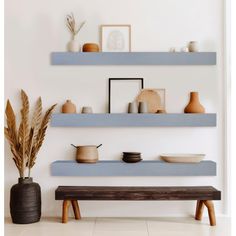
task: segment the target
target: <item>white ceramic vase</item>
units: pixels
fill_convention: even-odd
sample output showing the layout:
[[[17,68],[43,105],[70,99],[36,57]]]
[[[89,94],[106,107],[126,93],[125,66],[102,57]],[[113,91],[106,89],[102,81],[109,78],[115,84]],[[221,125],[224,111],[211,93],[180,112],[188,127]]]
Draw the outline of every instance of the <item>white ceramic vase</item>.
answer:
[[[198,52],[199,51],[198,46],[198,42],[196,41],[190,41],[188,46],[189,52]]]
[[[71,39],[73,40],[69,41],[68,46],[68,51],[71,52],[79,52],[80,48],[80,46],[78,42],[78,41],[75,40],[75,39]]]

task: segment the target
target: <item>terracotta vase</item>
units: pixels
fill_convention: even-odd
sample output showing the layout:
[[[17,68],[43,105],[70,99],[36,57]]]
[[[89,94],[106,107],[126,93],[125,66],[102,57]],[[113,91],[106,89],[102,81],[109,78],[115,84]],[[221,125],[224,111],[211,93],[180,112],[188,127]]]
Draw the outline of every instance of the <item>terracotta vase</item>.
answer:
[[[62,113],[76,113],[76,106],[70,101],[72,100],[67,100],[66,102],[62,107]]]
[[[187,113],[205,113],[205,108],[200,104],[199,99],[198,92],[190,92],[190,100],[187,106],[185,107],[184,112]]]

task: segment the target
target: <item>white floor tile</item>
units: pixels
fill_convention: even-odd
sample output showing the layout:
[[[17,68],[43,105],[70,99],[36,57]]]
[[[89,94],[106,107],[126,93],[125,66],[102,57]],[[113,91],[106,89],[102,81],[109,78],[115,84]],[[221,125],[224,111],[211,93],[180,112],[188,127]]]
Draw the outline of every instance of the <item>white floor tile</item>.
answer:
[[[141,218],[97,218],[95,226],[95,232],[98,231],[147,231],[147,225],[145,219]]]
[[[158,236],[230,236],[230,220],[226,218],[218,218],[217,221],[217,225],[213,227],[209,225],[209,221],[208,218],[205,218],[201,221],[196,221],[192,218],[151,218],[153,219],[148,219],[147,221],[149,236],[155,236],[158,232]]]
[[[149,236],[147,231],[95,231],[93,235],[94,236]]]
[[[38,223],[24,225],[12,224],[10,219],[5,220],[5,236],[79,236],[230,236],[230,219],[225,217],[217,218],[217,225],[213,227],[210,226],[207,218],[204,218],[203,221],[195,221],[192,217],[186,218],[133,218],[83,218],[79,221],[72,218],[69,219],[68,223],[62,225],[60,217],[55,218],[44,218]]]

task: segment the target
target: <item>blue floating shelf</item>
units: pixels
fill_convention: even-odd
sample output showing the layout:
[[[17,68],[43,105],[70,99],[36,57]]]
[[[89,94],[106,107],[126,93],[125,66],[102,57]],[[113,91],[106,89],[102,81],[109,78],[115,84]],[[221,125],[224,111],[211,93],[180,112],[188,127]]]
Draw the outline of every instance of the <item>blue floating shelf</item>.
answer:
[[[80,52],[76,53],[68,52],[51,52],[51,64],[54,65],[216,65],[216,52],[197,52],[193,53],[179,52],[126,52],[100,52],[96,53],[90,52]]]
[[[78,163],[75,161],[56,161],[51,164],[51,172],[52,176],[216,176],[216,163],[212,161],[202,161],[198,163],[169,163],[162,161],[143,161],[136,163],[127,163],[120,161],[100,161],[96,163],[92,164]]]
[[[111,114],[107,113],[103,114],[67,114],[60,113],[52,115],[51,124],[52,127],[216,127],[216,114],[155,114],[127,114],[129,113]]]

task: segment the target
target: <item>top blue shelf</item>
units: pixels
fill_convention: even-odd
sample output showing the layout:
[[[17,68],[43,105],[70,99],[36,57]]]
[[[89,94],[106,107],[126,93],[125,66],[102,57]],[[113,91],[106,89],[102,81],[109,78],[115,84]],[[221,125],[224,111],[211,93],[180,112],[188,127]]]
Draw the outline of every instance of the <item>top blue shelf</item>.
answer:
[[[109,52],[100,52],[96,53],[90,52],[80,52],[76,53],[66,52],[51,52],[51,64],[54,65],[216,65],[216,52],[198,52],[194,53],[178,52],[125,52],[114,52],[116,53]]]

